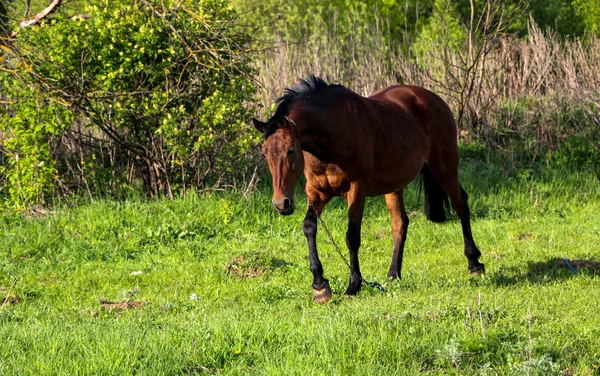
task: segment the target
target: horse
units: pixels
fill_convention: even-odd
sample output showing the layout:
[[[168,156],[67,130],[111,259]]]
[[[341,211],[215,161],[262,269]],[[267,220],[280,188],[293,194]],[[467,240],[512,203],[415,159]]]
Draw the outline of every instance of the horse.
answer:
[[[272,178],[273,193],[272,204],[281,215],[290,215],[295,211],[294,193],[296,184],[302,174],[306,177],[305,193],[309,205],[302,225],[308,243],[310,270],[313,275],[313,301],[317,303],[327,302],[333,297],[329,282],[324,276],[316,245],[317,221],[327,203],[334,197],[341,196],[347,200],[348,216],[346,243],[349,250],[350,278],[345,294],[351,296],[357,295],[363,282],[360,270],[358,253],[361,241],[361,226],[366,197],[384,195],[386,205],[390,213],[393,243],[392,258],[387,276],[391,279],[401,279],[403,254],[409,222],[403,198],[403,189],[420,175],[423,186],[426,218],[434,222],[445,222],[449,208],[448,195],[454,210],[460,219],[464,241],[464,253],[467,258],[469,275],[482,275],[485,271],[484,264],[478,261],[481,254],[472,237],[467,193],[461,187],[458,177],[459,155],[455,120],[447,104],[436,94],[418,86],[398,85],[385,88],[368,97],[363,97],[340,84],[329,84],[312,74],[291,88],[287,88],[277,102],[275,113],[266,123],[253,118],[253,125],[263,136],[262,152],[266,159]]]

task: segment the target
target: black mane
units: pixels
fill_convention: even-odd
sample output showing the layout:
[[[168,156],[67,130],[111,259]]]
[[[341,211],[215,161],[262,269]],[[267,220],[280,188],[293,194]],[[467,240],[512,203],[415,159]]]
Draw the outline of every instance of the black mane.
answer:
[[[288,115],[289,114],[291,105],[298,99],[308,94],[316,93],[327,88],[338,88],[343,86],[339,84],[329,84],[322,79],[312,74],[307,79],[300,79],[298,83],[291,88],[285,88],[282,96],[277,99],[277,106],[274,114],[268,122],[266,129],[263,135],[265,139],[273,133],[279,128],[278,120]]]

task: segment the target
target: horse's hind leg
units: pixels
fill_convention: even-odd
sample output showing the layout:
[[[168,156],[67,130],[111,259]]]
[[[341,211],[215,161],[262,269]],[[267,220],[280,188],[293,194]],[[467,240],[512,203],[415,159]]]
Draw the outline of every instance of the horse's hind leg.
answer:
[[[431,172],[435,177],[438,182],[449,195],[453,208],[460,219],[461,223],[464,241],[464,253],[468,260],[468,270],[471,275],[477,275],[482,274],[486,271],[484,265],[478,261],[481,254],[473,239],[470,222],[470,212],[467,201],[468,197],[466,192],[461,187],[458,180],[458,149],[455,145],[453,148],[435,149],[431,156],[428,165]],[[444,152],[436,153],[437,150]]]
[[[464,253],[468,260],[468,268],[470,275],[479,275],[485,272],[484,264],[479,262],[479,258],[481,254],[473,239],[470,222],[470,211],[468,205],[468,195],[462,188],[459,183],[457,177],[455,177],[440,182],[440,183],[449,195],[453,207],[460,219],[461,223],[464,241]]]
[[[399,190],[399,191],[385,195],[386,205],[391,215],[392,229],[393,243],[392,260],[387,276],[393,279],[397,278],[401,278],[401,272],[404,246],[406,239],[409,220],[405,208],[403,198],[403,190]]]

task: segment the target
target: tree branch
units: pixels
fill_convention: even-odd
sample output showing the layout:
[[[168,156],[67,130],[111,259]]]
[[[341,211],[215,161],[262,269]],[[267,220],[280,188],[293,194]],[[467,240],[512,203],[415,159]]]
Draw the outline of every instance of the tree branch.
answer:
[[[29,17],[30,7],[31,0],[27,0],[26,3],[26,5],[23,17],[25,18]]]
[[[47,7],[30,19],[22,21],[19,26],[19,31],[24,28],[33,26],[38,24],[42,20],[49,15],[54,12],[59,8],[62,3],[62,0],[51,0]],[[13,31],[10,36],[10,38],[15,38],[18,32],[17,31]]]

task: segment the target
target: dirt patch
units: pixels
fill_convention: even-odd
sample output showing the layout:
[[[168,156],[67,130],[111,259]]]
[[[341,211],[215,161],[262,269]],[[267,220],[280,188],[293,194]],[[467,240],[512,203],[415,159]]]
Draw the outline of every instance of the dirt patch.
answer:
[[[537,236],[531,233],[521,233],[513,234],[515,233],[511,233],[509,234],[509,238],[510,240],[523,241],[531,241],[536,240]]]
[[[115,302],[109,301],[105,299],[100,299],[100,303],[102,307],[106,310],[110,311],[115,310],[127,310],[137,308],[141,308],[147,304],[147,303],[139,301],[127,301],[127,300],[119,302]]]
[[[2,302],[1,306],[8,305],[18,304],[21,300],[19,297],[11,293],[7,293],[9,294],[0,298]]]
[[[585,269],[589,271],[596,272],[600,272],[600,262],[595,260],[568,260],[568,262],[572,268],[578,271],[582,269]],[[568,265],[565,261],[565,259],[557,258],[555,261],[556,266],[563,268],[570,269]]]
[[[230,261],[226,266],[226,271],[228,275],[237,277],[242,279],[259,277],[265,274],[267,270],[267,267],[260,265],[256,265],[256,263],[250,262],[245,258],[241,256],[237,256]]]
[[[25,218],[30,219],[43,219],[47,217],[48,216],[55,215],[57,211],[53,211],[43,207],[44,206],[37,205],[33,205],[35,206],[30,207],[23,212]]]
[[[496,251],[493,251],[485,255],[495,260],[499,260],[503,258],[504,256],[504,254]]]
[[[441,318],[441,314],[427,311],[428,312],[416,314],[406,313],[398,315],[393,315],[389,313],[384,314],[384,318],[387,320],[408,319],[423,320],[435,321]]]
[[[199,365],[195,365],[193,366],[187,367],[183,369],[183,374],[196,374],[200,373],[213,374],[217,373],[217,370],[209,368],[204,366]]]

